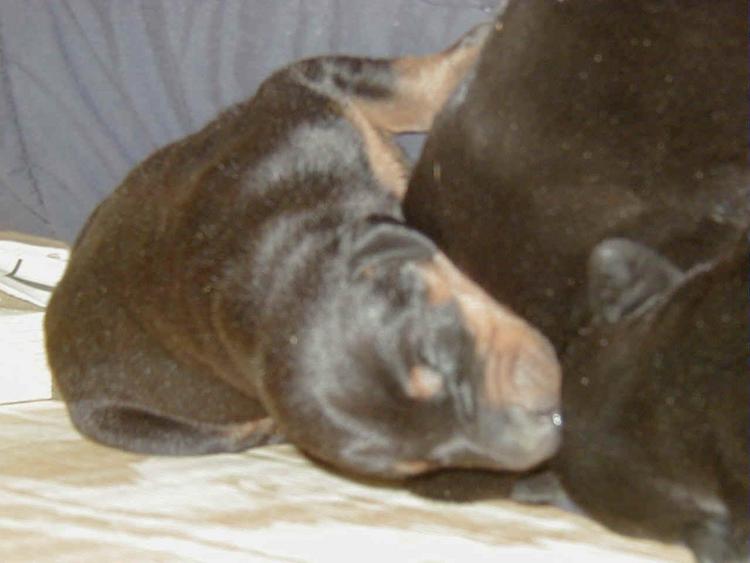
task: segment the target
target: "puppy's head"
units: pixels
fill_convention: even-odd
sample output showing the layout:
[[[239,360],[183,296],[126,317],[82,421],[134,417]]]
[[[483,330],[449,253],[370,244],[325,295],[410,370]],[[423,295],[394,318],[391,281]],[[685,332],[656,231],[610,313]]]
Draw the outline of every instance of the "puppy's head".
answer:
[[[330,272],[330,292],[321,296],[288,356],[292,359],[287,375],[266,378],[265,397],[290,439],[308,453],[340,468],[378,477],[404,477],[444,467],[470,467],[509,470],[524,470],[549,458],[558,448],[560,431],[559,401],[561,373],[553,348],[539,332],[490,298],[463,274],[424,236],[392,220],[374,218],[358,226],[341,247],[341,270]]]

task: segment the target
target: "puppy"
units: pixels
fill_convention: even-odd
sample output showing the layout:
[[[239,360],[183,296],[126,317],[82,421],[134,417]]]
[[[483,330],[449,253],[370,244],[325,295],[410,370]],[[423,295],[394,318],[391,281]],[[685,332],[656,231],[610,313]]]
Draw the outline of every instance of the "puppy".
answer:
[[[750,464],[748,458],[748,430],[750,426],[750,376],[748,372],[748,233],[746,229],[729,251],[684,273],[648,248],[628,240],[610,239],[595,247],[590,262],[590,291],[597,315],[587,334],[570,347],[564,361],[571,375],[563,384],[565,426],[562,450],[552,463],[552,472],[516,485],[513,496],[519,500],[555,502],[566,499],[615,530],[687,544],[700,562],[747,561],[750,536]]]
[[[391,60],[324,57],[294,63],[266,80],[253,98],[226,111],[199,132],[156,152],[131,172],[120,187],[96,209],[76,243],[69,266],[49,304],[45,327],[49,362],[73,423],[82,434],[104,444],[137,452],[178,455],[236,451],[287,439],[320,461],[364,475],[394,479],[448,465],[525,470],[548,458],[558,448],[560,372],[554,350],[541,334],[509,310],[497,304],[450,263],[426,237],[403,224],[400,205],[408,173],[391,134],[429,129],[435,114],[474,63],[490,28],[485,24],[440,54]]]

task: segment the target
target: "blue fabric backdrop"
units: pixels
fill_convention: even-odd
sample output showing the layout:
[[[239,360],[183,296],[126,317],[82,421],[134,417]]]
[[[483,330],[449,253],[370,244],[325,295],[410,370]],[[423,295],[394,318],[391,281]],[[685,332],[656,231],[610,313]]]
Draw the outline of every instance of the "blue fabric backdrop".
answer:
[[[72,240],[95,205],[119,184],[127,170],[155,149],[198,128],[223,108],[252,94],[261,80],[273,70],[300,57],[333,52],[377,56],[424,53],[440,49],[476,23],[491,17],[498,0],[1,0],[0,5],[0,228]]]

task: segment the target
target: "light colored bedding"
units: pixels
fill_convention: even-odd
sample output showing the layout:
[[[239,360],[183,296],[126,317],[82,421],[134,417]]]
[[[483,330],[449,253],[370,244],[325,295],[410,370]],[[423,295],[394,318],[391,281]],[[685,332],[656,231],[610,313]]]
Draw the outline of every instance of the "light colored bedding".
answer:
[[[52,290],[61,276],[67,263],[69,252],[65,245],[57,241],[10,232],[0,232],[0,404],[14,402],[48,399],[52,396],[52,387],[43,346],[43,312]]]
[[[49,401],[0,407],[0,562],[200,561],[441,562],[601,562],[690,561],[684,549],[627,539],[608,532],[587,519],[548,508],[523,507],[503,500],[457,505],[424,500],[399,489],[370,486],[351,481],[319,468],[288,446],[272,446],[240,454],[177,458],[146,457],[120,452],[85,441],[71,428],[61,402]]]
[[[19,299],[0,302],[0,562],[86,562],[215,561],[426,562],[541,561],[602,562],[690,561],[685,549],[627,539],[611,533],[587,519],[550,508],[532,508],[501,501],[456,505],[420,499],[400,489],[369,486],[335,475],[315,465],[290,446],[267,447],[240,454],[177,458],[138,456],[102,447],[81,438],[69,424],[62,402],[48,400],[14,404],[1,403],[50,398],[50,377],[44,356],[41,307]],[[25,248],[5,244],[6,257],[21,248],[20,259],[46,256],[47,241],[21,239],[0,233],[0,238],[31,245]],[[25,270],[31,277],[60,271],[52,257],[49,270]],[[10,260],[15,271],[18,256]]]
[[[16,311],[42,311],[45,307],[52,289],[61,277],[68,260],[69,252],[68,246],[59,241],[10,231],[0,231],[0,310],[9,309]]]
[[[52,395],[52,387],[42,340],[42,332],[43,312],[28,312],[0,309],[0,404],[43,399],[49,399]]]

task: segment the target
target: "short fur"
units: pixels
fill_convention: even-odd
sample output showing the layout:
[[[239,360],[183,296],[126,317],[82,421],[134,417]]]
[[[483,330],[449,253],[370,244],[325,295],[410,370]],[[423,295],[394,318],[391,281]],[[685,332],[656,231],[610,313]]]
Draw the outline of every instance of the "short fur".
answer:
[[[234,451],[287,439],[317,458],[343,469],[381,477],[399,477],[453,464],[524,469],[549,457],[557,448],[559,432],[552,419],[559,402],[560,370],[553,349],[537,331],[489,298],[449,263],[428,239],[403,224],[399,202],[407,184],[403,158],[390,137],[395,131],[424,130],[475,60],[489,29],[482,25],[443,53],[392,61],[327,56],[295,63],[266,80],[253,98],[226,111],[200,131],[157,152],[133,170],[118,189],[96,209],[76,243],[68,269],[53,296],[46,315],[47,348],[53,375],[79,431],[107,445],[144,453],[189,454]]]
[[[628,313],[626,308],[608,322],[595,322],[588,335],[571,346],[564,361],[573,376],[566,379],[563,388],[565,426],[563,448],[551,465],[562,486],[539,489],[524,484],[514,495],[522,501],[530,490],[533,500],[555,500],[565,491],[572,502],[614,529],[688,544],[700,562],[747,561],[750,536],[750,463],[748,453],[750,418],[750,377],[748,373],[748,239],[746,230],[732,249],[706,264],[698,265],[661,290],[653,288],[642,293],[638,310]],[[652,252],[637,244],[622,245],[622,241],[604,241],[612,258],[604,268],[593,268],[592,280],[608,276],[613,270],[626,271],[634,257]],[[675,268],[664,259],[651,258],[646,277],[661,278]],[[641,285],[644,272],[634,272],[629,288]],[[626,291],[619,295],[630,301]]]
[[[569,371],[563,382],[563,446],[545,471],[526,477],[508,477],[476,472],[446,472],[411,482],[410,488],[419,494],[450,500],[466,500],[509,496],[523,502],[547,503],[585,512],[619,532],[686,544],[701,563],[746,562],[750,535],[750,461],[747,454],[750,424],[750,376],[748,372],[748,230],[744,230],[731,248],[708,262],[676,275],[676,267],[643,245],[622,239],[609,239],[596,246],[590,260],[591,303],[608,302],[606,317],[600,307],[582,337],[572,344],[563,360]],[[616,277],[619,289],[608,288],[606,301],[599,294]]]
[[[701,561],[730,561],[746,552],[748,495],[747,443],[748,431],[747,298],[744,235],[749,216],[747,143],[747,3],[741,0],[694,1],[648,0],[516,0],[498,18],[475,71],[438,116],[403,203],[407,220],[434,239],[442,250],[495,297],[541,329],[561,352],[564,372],[564,444],[559,458],[566,487],[580,507],[618,530],[688,543]],[[423,493],[451,498],[473,498],[506,491],[508,482],[465,474],[436,476],[412,486]],[[558,490],[544,500],[565,502]],[[712,265],[709,273],[699,273],[701,265]]]
[[[712,257],[733,234],[737,217],[748,213],[747,115],[747,3],[742,0],[691,1],[653,0],[520,0],[511,3],[498,19],[474,72],[438,117],[411,179],[403,207],[407,221],[426,233],[452,260],[498,300],[535,325],[561,350],[587,319],[586,262],[592,248],[604,238],[625,237],[648,245],[683,269]]]

